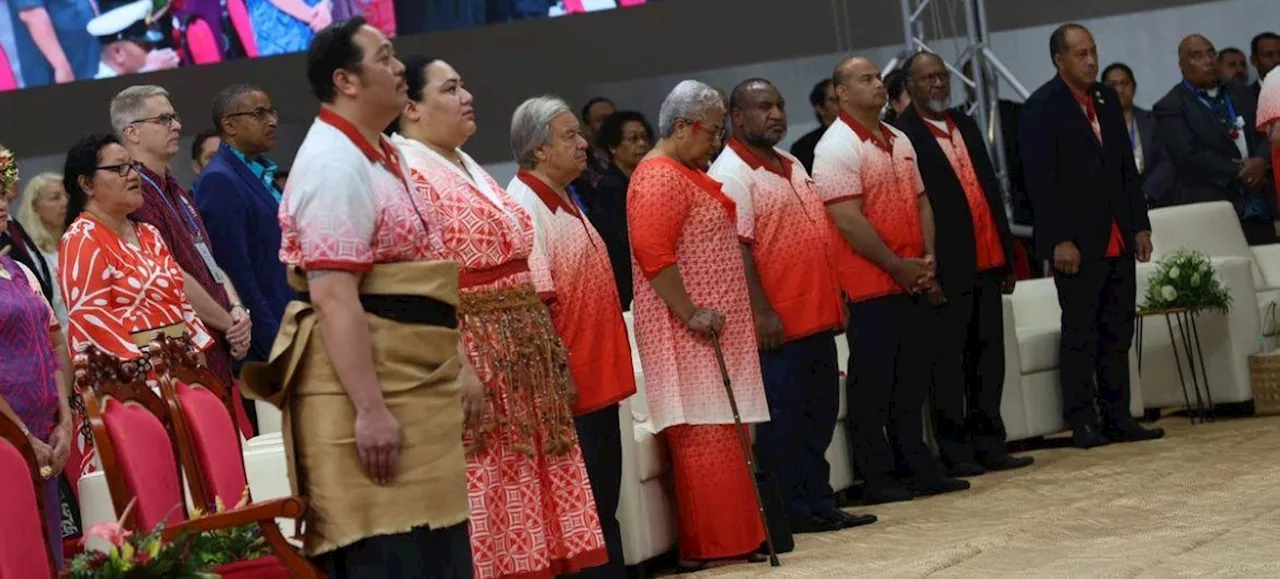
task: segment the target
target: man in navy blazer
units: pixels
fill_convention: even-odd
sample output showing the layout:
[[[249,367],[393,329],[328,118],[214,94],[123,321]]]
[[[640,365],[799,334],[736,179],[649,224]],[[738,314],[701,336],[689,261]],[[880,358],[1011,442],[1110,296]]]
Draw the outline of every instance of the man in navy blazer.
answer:
[[[1062,315],[1059,368],[1065,419],[1073,430],[1073,444],[1087,449],[1109,443],[1161,438],[1163,430],[1142,428],[1130,415],[1129,350],[1133,340],[1136,294],[1135,261],[1149,261],[1152,249],[1146,203],[1118,96],[1114,90],[1098,82],[1097,46],[1090,32],[1079,24],[1065,24],[1054,32],[1050,41],[1051,55],[1059,74],[1036,91],[1025,103],[1020,137],[1026,185],[1035,212],[1034,233],[1039,254],[1051,259]],[[1095,395],[1106,423],[1098,429]]]
[[[245,361],[265,361],[269,355],[286,305],[295,296],[287,281],[285,268],[278,256],[282,238],[277,216],[281,193],[274,184],[276,165],[263,156],[274,148],[278,115],[267,94],[255,86],[235,85],[218,92],[213,102],[212,117],[223,143],[204,169],[193,188],[195,200],[209,233],[214,258],[230,278],[250,314],[253,325],[251,346]]]

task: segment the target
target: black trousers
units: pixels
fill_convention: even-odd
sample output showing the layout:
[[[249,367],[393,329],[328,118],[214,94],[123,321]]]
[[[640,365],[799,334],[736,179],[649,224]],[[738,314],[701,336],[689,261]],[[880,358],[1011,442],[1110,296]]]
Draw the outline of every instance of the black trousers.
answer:
[[[761,467],[773,474],[778,484],[789,517],[803,520],[835,510],[836,502],[830,483],[830,467],[824,455],[832,440],[838,416],[839,396],[839,372],[834,333],[824,332],[785,343],[775,351],[761,351],[760,358],[766,396],[771,420],[757,425],[755,447]]]
[[[321,556],[320,561],[329,579],[471,579],[474,573],[467,521],[456,525],[435,530],[420,526],[406,533],[371,537]]]
[[[619,405],[615,404],[575,418],[575,426],[596,505],[610,561],[604,565],[584,570],[568,576],[583,579],[607,579],[624,578],[628,576],[625,565],[620,526],[617,517],[620,494],[622,468]]]
[[[1263,221],[1241,220],[1241,226],[1247,242],[1250,246],[1273,244],[1278,240],[1274,224],[1270,221]]]
[[[1004,383],[1004,359],[1001,277],[990,273],[980,273],[973,288],[958,295],[948,296],[948,302],[934,310],[933,330],[935,359],[932,371],[933,389],[931,393],[936,437],[944,460],[951,464],[975,461],[975,454],[988,455],[1003,450],[1006,433],[1000,410]]]
[[[894,485],[899,474],[909,477],[936,477],[943,473],[924,441],[923,406],[928,396],[931,373],[928,331],[932,313],[926,299],[917,296],[895,295],[850,304],[850,368],[854,377],[847,387],[848,411],[854,462],[868,487]]]
[[[1078,273],[1070,275],[1055,272],[1054,278],[1062,311],[1062,331],[1059,366],[1065,419],[1072,428],[1095,424],[1099,418],[1096,410],[1094,379],[1096,375],[1096,397],[1105,417],[1110,421],[1129,419],[1130,384],[1128,355],[1134,333],[1136,296],[1135,263],[1132,256],[1081,263]]]

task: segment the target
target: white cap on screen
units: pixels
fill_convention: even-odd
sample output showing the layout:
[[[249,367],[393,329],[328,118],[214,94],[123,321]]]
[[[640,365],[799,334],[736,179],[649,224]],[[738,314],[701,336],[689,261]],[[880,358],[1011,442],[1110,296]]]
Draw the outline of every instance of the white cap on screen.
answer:
[[[87,26],[87,32],[97,37],[108,37],[117,35],[134,25],[146,19],[149,15],[153,4],[152,0],[138,0],[110,10],[92,19]]]

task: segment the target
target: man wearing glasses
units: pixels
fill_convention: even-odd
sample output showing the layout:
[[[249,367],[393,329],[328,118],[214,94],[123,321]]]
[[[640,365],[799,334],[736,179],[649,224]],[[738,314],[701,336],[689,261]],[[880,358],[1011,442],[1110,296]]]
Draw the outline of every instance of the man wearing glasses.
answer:
[[[250,361],[267,361],[287,303],[295,297],[287,282],[286,270],[277,256],[282,239],[277,217],[282,192],[276,185],[277,165],[264,156],[275,148],[278,112],[265,92],[255,86],[240,84],[225,88],[213,98],[212,121],[222,143],[193,186],[193,195],[208,232],[214,258],[226,273],[252,315],[252,339],[246,359]]]
[[[207,365],[216,377],[229,387],[233,384],[232,359],[242,359],[248,351],[251,335],[250,312],[240,300],[236,290],[213,257],[209,235],[193,201],[169,170],[169,163],[179,150],[181,119],[172,106],[167,91],[159,86],[141,85],[128,88],[115,95],[110,104],[112,129],[133,158],[141,164],[138,170],[142,183],[144,204],[131,215],[131,219],[155,225],[184,273],[185,289],[195,311],[214,336],[215,344],[206,351]],[[249,417],[239,412],[239,423],[246,437],[252,436]],[[231,388],[234,396],[239,399],[239,389]]]

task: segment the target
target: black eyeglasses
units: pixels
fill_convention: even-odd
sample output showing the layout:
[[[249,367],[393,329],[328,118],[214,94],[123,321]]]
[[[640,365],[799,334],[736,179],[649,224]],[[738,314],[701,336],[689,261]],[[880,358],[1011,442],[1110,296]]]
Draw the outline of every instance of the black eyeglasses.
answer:
[[[181,119],[180,115],[176,113],[169,113],[147,118],[139,119],[131,122],[130,124],[145,123],[155,124],[172,128],[176,124],[181,124]]]
[[[250,116],[260,121],[270,118],[279,118],[279,111],[278,107],[273,106],[271,107],[259,107],[252,110],[227,114],[223,118],[230,118],[240,116]]]
[[[95,167],[95,170],[108,171],[116,173],[119,177],[125,177],[132,171],[140,171],[140,163],[135,161],[121,164],[99,166]]]

